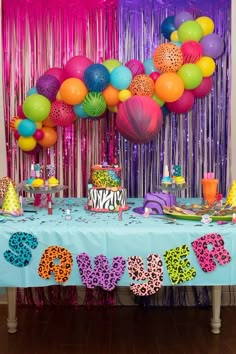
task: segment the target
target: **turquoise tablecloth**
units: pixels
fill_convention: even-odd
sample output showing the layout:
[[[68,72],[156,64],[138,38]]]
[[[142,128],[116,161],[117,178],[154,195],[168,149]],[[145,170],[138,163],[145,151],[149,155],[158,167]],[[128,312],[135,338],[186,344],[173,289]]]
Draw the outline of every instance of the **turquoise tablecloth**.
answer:
[[[48,216],[47,209],[38,209],[37,213],[25,213],[22,217],[10,218],[4,223],[0,223],[0,287],[6,287],[16,286],[24,287],[46,286],[56,284],[53,274],[49,280],[41,278],[38,274],[38,267],[42,255],[47,247],[56,245],[65,247],[73,256],[73,267],[68,281],[63,285],[82,285],[81,279],[75,257],[82,252],[88,253],[93,261],[95,256],[102,254],[107,256],[110,263],[115,256],[121,256],[126,259],[130,256],[140,256],[145,260],[148,255],[155,253],[162,257],[164,270],[164,285],[171,285],[170,280],[163,256],[166,251],[186,244],[190,251],[188,258],[191,264],[196,270],[197,274],[193,280],[182,283],[180,285],[229,285],[236,284],[236,225],[229,223],[222,225],[215,223],[204,225],[197,221],[178,220],[176,224],[170,224],[164,219],[154,216],[146,218],[133,212],[133,208],[143,204],[143,199],[129,199],[130,209],[122,214],[122,221],[118,221],[118,213],[97,213],[84,211],[86,199],[72,199],[72,218],[69,222],[65,218],[65,210],[67,206],[67,200],[55,199],[53,207],[53,214]],[[232,258],[231,262],[225,265],[217,265],[217,269],[207,274],[201,269],[191,245],[192,241],[209,233],[217,233],[221,235],[225,243],[225,247],[229,252]],[[27,266],[19,268],[7,262],[3,255],[5,251],[9,249],[9,238],[16,232],[24,232],[34,235],[38,241],[37,249],[32,249],[32,258]],[[128,286],[131,282],[126,266],[125,272],[118,285]]]

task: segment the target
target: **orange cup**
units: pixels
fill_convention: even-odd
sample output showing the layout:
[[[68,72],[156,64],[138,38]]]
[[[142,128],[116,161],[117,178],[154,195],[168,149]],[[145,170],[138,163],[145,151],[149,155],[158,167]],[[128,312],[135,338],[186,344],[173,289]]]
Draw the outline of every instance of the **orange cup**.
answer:
[[[212,205],[215,202],[216,198],[218,183],[219,182],[218,179],[202,179],[203,195],[204,202],[205,201],[207,201],[208,205]]]

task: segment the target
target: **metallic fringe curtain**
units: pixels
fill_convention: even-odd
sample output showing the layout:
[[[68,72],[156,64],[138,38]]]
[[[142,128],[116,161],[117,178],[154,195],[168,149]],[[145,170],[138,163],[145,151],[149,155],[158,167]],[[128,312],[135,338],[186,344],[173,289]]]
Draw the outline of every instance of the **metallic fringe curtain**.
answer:
[[[195,16],[209,16],[215,22],[215,31],[225,40],[225,52],[216,62],[217,68],[213,78],[214,84],[211,94],[205,98],[196,100],[192,111],[186,114],[178,115],[170,113],[165,116],[163,127],[156,139],[149,143],[140,145],[131,143],[121,137],[119,147],[122,164],[126,166],[125,171],[125,180],[124,184],[128,189],[129,195],[133,197],[137,196],[142,197],[149,191],[156,191],[162,177],[164,165],[170,165],[178,164],[182,166],[184,175],[190,188],[183,192],[181,196],[201,197],[201,179],[205,171],[212,171],[219,180],[219,191],[225,196],[227,192],[227,187],[231,177],[229,172],[230,162],[229,150],[230,142],[230,45],[231,32],[230,1],[189,1],[179,0],[175,1],[137,0],[120,0],[119,13],[119,24],[120,28],[119,43],[119,57],[121,61],[125,62],[131,59],[138,59],[142,61],[152,57],[155,48],[166,40],[160,32],[161,23],[165,18],[183,10],[193,12]]]
[[[118,29],[117,6],[116,1],[95,1],[89,0],[83,1],[43,0],[39,1],[17,0],[3,0],[2,14],[3,18],[3,72],[5,123],[8,155],[8,174],[18,183],[28,178],[32,160],[45,165],[50,163],[55,165],[57,177],[61,183],[69,187],[66,195],[73,196],[84,196],[91,167],[93,164],[117,155],[117,135],[115,131],[114,116],[111,112],[103,120],[87,120],[79,119],[73,126],[65,128],[58,128],[58,143],[53,147],[32,155],[23,152],[17,147],[16,142],[10,129],[10,120],[17,112],[17,107],[22,104],[29,89],[35,85],[37,79],[50,67],[63,67],[70,58],[76,55],[85,55],[95,62],[101,62],[107,59],[118,57]]]

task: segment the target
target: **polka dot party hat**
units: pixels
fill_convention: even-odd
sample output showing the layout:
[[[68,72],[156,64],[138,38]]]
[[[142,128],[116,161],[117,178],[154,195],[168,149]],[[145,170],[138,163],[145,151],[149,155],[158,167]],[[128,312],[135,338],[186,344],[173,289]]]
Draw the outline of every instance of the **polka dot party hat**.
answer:
[[[13,185],[12,182],[10,182],[3,201],[1,212],[3,214],[10,214],[15,216],[19,216],[23,214],[23,212],[21,208],[20,201],[18,196],[16,190]]]
[[[233,181],[229,190],[226,201],[226,205],[236,206],[236,180],[233,180]]]

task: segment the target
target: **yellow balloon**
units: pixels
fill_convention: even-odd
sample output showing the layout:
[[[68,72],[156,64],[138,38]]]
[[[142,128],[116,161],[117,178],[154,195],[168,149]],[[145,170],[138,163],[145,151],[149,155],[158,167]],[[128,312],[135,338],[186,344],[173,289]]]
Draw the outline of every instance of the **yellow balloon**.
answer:
[[[122,102],[126,101],[126,100],[132,96],[131,92],[129,91],[131,90],[125,89],[124,89],[120,91],[118,95],[119,100]]]
[[[37,145],[37,141],[31,136],[32,137],[26,137],[20,136],[20,137],[17,142],[19,147],[24,151],[29,151],[33,150],[36,146]]]
[[[56,100],[62,101],[62,96],[61,98],[60,90],[59,90],[56,96]]]
[[[202,56],[199,61],[198,60],[195,64],[199,67],[202,72],[203,77],[209,77],[214,73],[216,65],[215,66],[215,61],[210,57],[206,56]]]
[[[117,113],[118,111],[118,107],[116,106],[107,106],[107,108],[110,112]]]
[[[209,34],[213,33],[214,29],[214,23],[212,19],[206,16],[202,16],[202,17],[197,18],[195,21],[199,23],[202,28],[203,32],[203,36],[205,36]]]
[[[37,129],[41,129],[43,124],[43,122],[35,122],[35,124],[37,128]]]
[[[170,40],[173,41],[179,42],[177,41],[179,41],[178,32],[177,30],[176,30],[172,32],[170,36]]]

